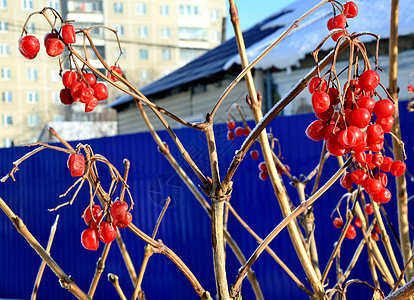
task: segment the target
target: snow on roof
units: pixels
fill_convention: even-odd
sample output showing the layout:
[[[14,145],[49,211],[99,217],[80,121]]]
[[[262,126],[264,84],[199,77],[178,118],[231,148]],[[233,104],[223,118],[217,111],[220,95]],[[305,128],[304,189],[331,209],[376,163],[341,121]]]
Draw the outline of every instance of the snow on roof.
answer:
[[[325,4],[300,23],[297,28],[254,67],[264,69],[275,67],[282,69],[298,65],[300,60],[313,51],[328,34],[326,26],[328,19],[332,17],[332,5]],[[211,77],[215,74],[228,70],[234,64],[240,65],[240,59],[234,37],[166,76],[145,86],[140,89],[144,95],[150,96],[185,84],[189,84],[198,80]],[[321,1],[314,0],[299,0],[289,5],[243,32],[249,61],[253,60],[286,30],[296,20]],[[383,38],[389,38],[390,10],[390,0],[354,0],[359,9],[359,13],[354,19],[348,19],[348,32],[372,32]],[[412,0],[399,0],[399,35],[403,36],[414,33],[414,12],[412,8]],[[133,100],[131,96],[124,95],[111,103],[106,107],[115,107]],[[330,38],[321,49],[326,50],[334,47],[334,43]],[[373,36],[365,36],[360,39],[365,42],[373,40]]]

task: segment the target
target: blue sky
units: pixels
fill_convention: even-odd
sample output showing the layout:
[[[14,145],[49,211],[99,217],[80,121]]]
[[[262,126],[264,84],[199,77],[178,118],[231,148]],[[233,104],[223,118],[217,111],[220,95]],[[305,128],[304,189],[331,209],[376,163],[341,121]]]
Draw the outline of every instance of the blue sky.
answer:
[[[278,11],[289,4],[297,0],[235,0],[236,5],[238,8],[241,29],[244,30],[248,28],[277,11]],[[227,26],[227,37],[234,37],[232,25],[228,17]]]

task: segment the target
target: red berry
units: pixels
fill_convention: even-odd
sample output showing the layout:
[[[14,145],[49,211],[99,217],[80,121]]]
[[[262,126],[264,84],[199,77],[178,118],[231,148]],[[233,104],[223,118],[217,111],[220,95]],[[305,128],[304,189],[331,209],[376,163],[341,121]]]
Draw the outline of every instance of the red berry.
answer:
[[[402,161],[394,161],[391,166],[390,169],[391,174],[396,177],[402,176],[406,170],[406,164]]]
[[[378,203],[388,203],[391,199],[392,195],[391,192],[387,189],[386,188],[382,188],[378,193],[373,195],[372,197],[373,201],[377,202]]]
[[[131,223],[132,219],[132,214],[129,212],[128,211],[125,217],[122,221],[114,220],[113,224],[117,227],[121,228],[125,228]]]
[[[90,103],[88,102],[92,100],[92,98],[96,98],[94,96],[94,92],[93,88],[89,87],[84,87],[81,92],[80,102],[85,103]]]
[[[351,124],[359,128],[364,128],[369,125],[371,119],[371,115],[367,109],[363,108],[358,108],[354,110],[353,110],[351,114]]]
[[[244,131],[242,127],[239,126],[235,128],[235,132],[234,130],[236,136],[239,137],[243,135],[244,133]]]
[[[384,160],[384,158],[381,153],[377,153],[373,154],[372,158],[372,162],[376,167],[380,167],[382,164]]]
[[[354,2],[350,1],[344,5],[343,14],[348,18],[354,18],[358,13],[358,8],[356,4]]]
[[[325,92],[314,92],[312,96],[312,104],[313,108],[316,113],[321,113],[327,110],[330,106],[330,100],[329,95]]]
[[[370,154],[366,154],[366,164],[368,168],[369,169],[371,170],[375,168],[376,167],[373,163],[372,161],[373,155],[374,154],[368,153]]]
[[[55,38],[51,38],[47,40],[46,47],[46,51],[49,56],[54,57],[59,55],[63,53],[65,47],[64,43],[60,40]]]
[[[267,168],[266,163],[265,161],[261,161],[263,162],[259,163],[258,167],[260,171],[266,172],[268,171]]]
[[[334,227],[338,228],[342,228],[342,227],[344,224],[343,220],[339,218],[335,218],[333,221],[333,223]]]
[[[380,170],[384,172],[389,172],[391,170],[391,166],[393,163],[394,162],[392,158],[390,157],[384,157],[384,160],[381,166],[380,165]]]
[[[348,129],[344,129],[339,133],[337,138],[339,143],[345,148],[349,148],[355,146],[357,141],[357,138],[352,130]]]
[[[259,173],[259,178],[263,181],[265,181],[266,180],[268,176],[268,172],[262,171]]]
[[[378,73],[372,70],[365,70],[360,76],[358,80],[360,86],[362,90],[366,92],[370,92],[376,89],[380,81],[380,77]]]
[[[339,95],[339,91],[335,88],[332,87],[328,89],[328,93],[330,97],[330,103],[331,105],[335,105],[339,104],[340,100]]]
[[[334,113],[334,109],[333,105],[330,105],[328,109],[325,111],[321,113],[316,113],[315,111],[315,115],[319,120],[326,121],[327,121],[331,119]]]
[[[104,221],[102,221],[99,227],[98,234],[99,240],[100,240],[105,243],[110,243],[114,240],[115,240],[117,233],[117,227],[115,226],[111,223]]]
[[[414,88],[413,85],[409,84],[407,87],[409,92],[414,92]]]
[[[70,89],[66,88],[60,90],[60,97],[61,103],[65,105],[69,105],[74,103],[74,100],[72,96],[71,97]]]
[[[124,220],[128,211],[128,204],[124,201],[116,201],[112,204],[111,209],[111,215],[114,220],[120,221]]]
[[[67,163],[67,165],[70,171],[72,177],[77,177],[82,176],[85,170],[85,159],[83,155],[81,154],[75,153],[77,154],[70,154]]]
[[[111,66],[110,69],[113,70],[112,72],[116,72],[117,73],[121,76],[122,76],[122,72],[120,68],[117,66]],[[115,78],[111,73],[111,72],[108,72],[107,77],[112,80],[114,81],[118,81],[119,80]]]
[[[237,124],[233,121],[229,121],[228,120],[227,125],[228,130],[232,130],[235,129],[236,125]]]
[[[394,123],[394,117],[392,116],[389,117],[381,118],[377,118],[376,122],[375,123],[380,125],[385,133],[390,133]]]
[[[391,100],[387,99],[384,99],[377,101],[375,105],[374,110],[375,115],[379,118],[384,118],[392,116],[394,113],[395,107],[394,109],[394,104]]]
[[[327,26],[328,30],[331,30],[335,28],[345,28],[346,22],[346,17],[342,14],[340,14],[328,20]]]
[[[75,30],[73,25],[68,24],[63,26],[62,27],[62,36],[64,43],[68,44],[72,44],[76,43],[76,37]]]
[[[81,235],[81,242],[84,248],[88,250],[97,250],[99,247],[99,242],[95,229],[91,228],[88,228],[83,231]]]
[[[23,56],[24,56],[29,59],[34,59],[38,53],[40,49],[40,45],[39,41],[35,36],[31,35],[27,35],[19,39],[19,50]]]
[[[89,206],[86,208],[83,214],[83,217],[86,224],[92,228],[96,228],[99,222],[102,218],[103,216],[101,208],[99,205],[93,205],[92,208]],[[93,219],[92,217],[93,214]]]
[[[342,176],[340,180],[340,182],[341,186],[347,189],[351,189],[352,187],[353,182],[352,178],[351,173],[347,172],[345,172]]]
[[[253,160],[254,160],[258,159],[259,155],[259,152],[256,150],[252,150],[251,152],[250,150],[250,155]]]
[[[334,124],[330,124],[326,126],[324,133],[324,140],[326,141],[330,139],[331,137],[336,135],[342,130],[340,126],[336,125],[336,127]]]
[[[246,137],[247,136],[250,134],[250,129],[248,127],[244,127],[246,128],[243,128],[243,133]]]
[[[88,83],[89,85],[89,87],[93,87],[96,83],[97,82],[97,78],[96,78],[95,74],[91,73],[84,73],[82,74],[84,78]]]
[[[228,131],[227,134],[227,138],[229,141],[234,140],[235,136],[235,133],[232,131]]]
[[[333,136],[329,138],[326,142],[326,148],[329,153],[335,156],[342,156],[350,152],[351,150],[351,148],[344,148],[339,142],[337,138],[337,135],[333,135]]]
[[[375,179],[380,180],[382,187],[386,187],[388,183],[388,178],[386,174],[381,172],[380,172],[375,175],[374,176]]]
[[[381,126],[377,124],[373,124],[368,126],[366,131],[367,135],[367,145],[380,143],[384,141],[384,132]]]
[[[368,215],[370,215],[374,213],[374,209],[372,205],[373,204],[366,204],[365,210]]]
[[[319,141],[323,139],[325,134],[326,124],[324,121],[320,120],[316,120],[310,124],[309,125],[306,130],[306,134],[308,138],[315,141]]]
[[[348,228],[348,229],[346,233],[345,237],[352,240],[353,239],[355,238],[357,233],[356,232],[355,227],[352,225],[351,224]]]
[[[366,162],[366,153],[361,151],[362,152],[355,152],[354,157],[355,157],[355,161],[358,163],[362,164]]]
[[[95,94],[94,94],[98,101],[104,100],[108,98],[108,91],[106,85],[103,83],[97,83],[92,86],[95,92]]]
[[[334,42],[337,42],[340,37],[344,35],[348,32],[346,28],[343,29],[344,32],[339,32],[332,35],[332,37],[331,37]]]
[[[376,103],[375,100],[367,96],[362,96],[357,100],[357,104],[358,108],[364,108],[366,109],[372,114],[374,110],[375,104]]]
[[[351,176],[352,180],[355,184],[359,185],[363,184],[368,177],[368,176],[366,172],[362,170],[356,170],[351,173]]]
[[[319,77],[313,77],[309,82],[308,88],[309,86],[309,92],[312,94],[316,91],[326,92],[327,90],[327,84],[326,80]]]
[[[60,38],[58,34],[54,32],[48,32],[50,33],[46,33],[44,37],[44,45],[46,48],[46,45],[49,39],[53,38],[58,39]]]
[[[62,81],[63,85],[67,88],[71,88],[73,82],[77,80],[77,74],[75,72],[71,71],[67,71],[63,74],[62,79]]]
[[[381,191],[382,187],[381,181],[376,179],[370,178],[369,178],[365,180],[363,184],[365,189],[368,194],[373,195],[377,194]]]
[[[372,240],[375,240],[373,241],[378,242],[380,238],[379,237],[379,236],[377,232],[371,232],[371,236]]]
[[[71,88],[70,87],[71,94],[73,98],[81,98],[82,94],[82,90],[86,87],[86,83],[85,82],[76,80],[76,81],[73,82]]]
[[[360,218],[356,217],[354,220],[354,223],[356,227],[361,228],[362,224],[362,222]]]
[[[378,224],[375,224],[374,227],[375,231],[377,234],[381,234],[381,232],[379,228]]]
[[[87,104],[86,102],[85,108],[85,112],[89,112],[93,111],[96,106],[97,106],[98,102],[98,101],[94,96]]]

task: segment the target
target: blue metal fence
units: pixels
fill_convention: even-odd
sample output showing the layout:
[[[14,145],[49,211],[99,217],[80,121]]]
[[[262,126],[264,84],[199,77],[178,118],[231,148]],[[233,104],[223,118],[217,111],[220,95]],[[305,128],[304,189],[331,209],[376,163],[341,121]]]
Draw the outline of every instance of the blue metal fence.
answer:
[[[166,196],[172,196],[172,203],[165,216],[157,236],[183,259],[199,280],[203,287],[214,295],[215,287],[213,272],[209,218],[161,154],[148,132],[129,135],[83,141],[92,146],[95,152],[106,156],[119,170],[123,169],[122,159],[128,158],[132,165],[129,180],[134,201],[133,222],[145,232],[151,233]],[[72,276],[81,289],[87,292],[98,259],[103,249],[103,244],[96,252],[84,250],[80,242],[80,234],[86,227],[80,215],[88,204],[89,191],[85,186],[73,205],[64,207],[55,212],[46,211],[70,198],[58,198],[74,181],[66,167],[67,154],[45,150],[21,164],[20,170],[16,175],[17,182],[10,180],[0,185],[0,195],[23,221],[43,246],[47,244],[50,228],[58,212],[60,218],[54,243],[51,250],[51,255],[68,275]],[[258,162],[247,157],[235,174],[231,203],[248,224],[263,238],[282,220],[270,182],[258,180]],[[0,217],[0,298],[29,299],[41,259],[17,232],[7,217],[1,212]],[[276,118],[271,125],[274,134],[281,143],[284,162],[291,167],[293,175],[308,174],[318,162],[322,143],[313,142],[306,138],[304,132],[308,124],[315,118],[311,115]],[[169,259],[156,253],[151,259],[142,285],[148,299],[195,299],[199,298],[185,277]],[[307,297],[265,252],[253,266],[266,299],[306,299]],[[337,182],[315,205],[316,229],[315,234],[322,268],[326,263],[340,232],[334,228],[329,216],[344,191]],[[94,299],[118,299],[117,293],[106,279],[107,272],[117,274],[120,278],[120,284],[129,299],[133,293],[132,284],[117,246],[113,244]],[[204,135],[199,132],[181,128],[177,134],[202,170],[208,173],[209,168]],[[270,245],[276,253],[307,286],[306,279],[285,229]],[[231,142],[226,140],[226,127],[218,124],[215,129],[219,152],[220,168],[222,175],[242,142],[242,137]],[[60,287],[57,277],[47,267],[39,290],[38,299],[73,299],[72,295]],[[247,258],[259,244],[230,216],[228,228]],[[137,271],[143,258],[145,244],[126,230],[122,230],[122,235]],[[11,169],[13,162],[31,149],[17,147],[8,149],[0,149],[0,177]],[[413,136],[410,131],[414,124],[414,118],[401,106],[401,120],[408,158],[413,157]],[[363,235],[359,231],[356,240],[346,240],[342,248],[341,262],[344,269]],[[365,249],[351,277],[372,281],[366,263],[367,257]],[[228,263],[227,267],[229,282],[233,282],[240,266],[229,248],[227,254]],[[159,135],[170,145],[171,151],[185,170],[190,170],[165,131]],[[337,169],[336,158],[330,158],[325,165],[321,183],[325,182]],[[350,286],[350,294],[358,292],[358,299],[371,299],[369,288],[358,286]],[[385,206],[391,218],[397,227],[395,197]],[[243,299],[254,299],[254,294],[246,278],[242,289]],[[296,190],[287,184],[288,191],[294,204],[298,204]],[[414,165],[410,158],[407,162],[408,170],[413,170]],[[389,188],[395,193],[394,180],[390,178]],[[409,180],[408,192],[412,192],[413,184]],[[332,283],[335,275],[332,269],[330,276]],[[191,174],[192,179],[197,183],[197,179]],[[311,185],[305,191],[310,193]]]

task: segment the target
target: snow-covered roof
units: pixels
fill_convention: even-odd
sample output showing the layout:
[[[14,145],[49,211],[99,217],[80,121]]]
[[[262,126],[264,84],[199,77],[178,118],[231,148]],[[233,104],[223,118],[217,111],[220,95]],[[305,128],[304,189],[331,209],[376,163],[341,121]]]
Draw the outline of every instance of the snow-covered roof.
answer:
[[[254,67],[261,69],[267,69],[274,67],[282,69],[298,65],[300,60],[313,51],[328,34],[326,26],[328,19],[332,17],[332,4],[325,4],[299,24],[290,34]],[[149,96],[183,85],[198,81],[202,78],[211,77],[215,74],[228,70],[234,64],[241,64],[234,37],[220,45],[166,76],[145,86],[140,89],[144,95]],[[276,39],[296,20],[321,1],[314,0],[299,0],[289,5],[243,32],[249,61],[253,60]],[[348,20],[348,32],[372,32],[383,38],[389,38],[390,10],[391,0],[354,0],[359,10],[357,17]],[[414,12],[412,0],[399,0],[399,35],[402,36],[414,33]],[[131,101],[131,96],[125,95],[110,103],[107,107],[115,107]],[[335,44],[330,38],[321,49],[326,50],[333,48]],[[372,36],[366,36],[361,38],[363,42],[374,40]]]

